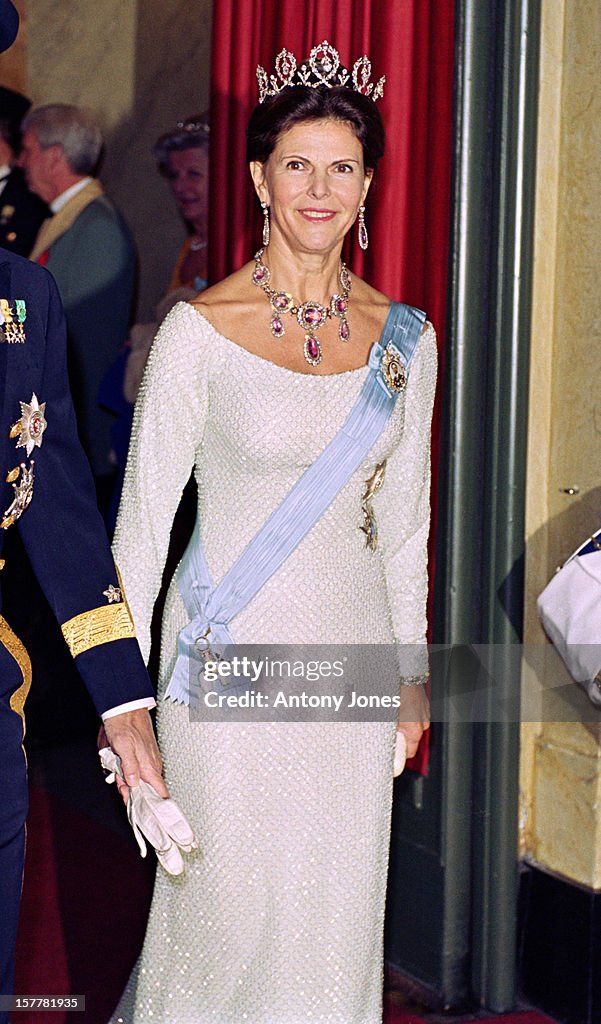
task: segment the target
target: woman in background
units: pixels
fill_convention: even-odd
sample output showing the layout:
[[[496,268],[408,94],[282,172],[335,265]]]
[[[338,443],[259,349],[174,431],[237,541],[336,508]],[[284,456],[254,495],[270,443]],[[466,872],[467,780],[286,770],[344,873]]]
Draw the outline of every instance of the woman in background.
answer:
[[[155,318],[152,322],[134,324],[130,330],[126,348],[115,361],[105,376],[99,392],[99,403],[114,414],[116,419],[111,432],[112,454],[117,474],[107,518],[107,528],[113,533],[121,492],[132,423],[134,405],[152,342],[161,322],[176,302],[193,298],[207,287],[208,265],[208,201],[210,129],[207,114],[200,114],[178,123],[175,129],[161,136],[153,148],[159,170],[168,180],[180,211],[190,231],[180,250],[167,292],[154,309]]]
[[[176,288],[189,287],[200,293],[207,285],[209,149],[210,130],[207,115],[202,114],[178,123],[176,129],[162,136],[152,149],[160,171],[168,179],[180,212],[191,232],[181,248],[168,290],[172,293]]]
[[[207,114],[200,114],[178,123],[175,129],[161,136],[152,149],[160,171],[168,180],[179,209],[190,231],[179,252],[167,292],[156,308],[156,319],[152,322],[134,325],[130,333],[130,352],[125,372],[124,395],[128,403],[134,403],[151,344],[158,327],[175,302],[192,298],[207,287],[208,269],[208,227],[209,149],[210,131]]]

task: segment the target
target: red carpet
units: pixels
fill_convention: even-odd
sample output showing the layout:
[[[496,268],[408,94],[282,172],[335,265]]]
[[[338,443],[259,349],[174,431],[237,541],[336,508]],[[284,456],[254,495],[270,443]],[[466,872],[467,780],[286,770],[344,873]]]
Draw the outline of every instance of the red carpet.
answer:
[[[58,890],[56,886],[57,871],[52,840],[53,826],[49,803],[44,793],[32,787],[30,794],[30,811],[27,830],[26,870],[22,904],[21,925],[18,942],[16,992],[21,994],[56,993],[66,994],[70,992],[69,970],[62,928]],[[23,1021],[38,1015],[21,1014]],[[57,1014],[57,1024],[63,1015]]]
[[[478,1020],[477,1024],[556,1024],[550,1018],[535,1011],[525,1011],[512,1014],[493,1017],[489,1017]]]
[[[427,1024],[431,1022],[437,1024],[446,1020],[450,1024],[557,1024],[546,1016],[536,1011],[519,1011],[515,1013],[484,1017],[473,1015],[461,1018],[436,1015],[437,1014],[422,1014],[409,1010],[388,1005],[385,1008],[383,1024]]]
[[[21,920],[17,952],[16,992],[24,994],[86,994],[86,1014],[54,1012],[18,1013],[18,1024],[105,1024],[118,1000],[142,943],[145,918],[151,895],[152,879],[148,865],[140,858],[136,846],[72,806],[32,785],[28,823],[28,838]]]
[[[477,1024],[508,1024],[555,1024],[549,1017],[543,1015],[536,1011],[525,1011],[507,1015],[497,1016],[493,1018],[489,1017],[479,1020]]]

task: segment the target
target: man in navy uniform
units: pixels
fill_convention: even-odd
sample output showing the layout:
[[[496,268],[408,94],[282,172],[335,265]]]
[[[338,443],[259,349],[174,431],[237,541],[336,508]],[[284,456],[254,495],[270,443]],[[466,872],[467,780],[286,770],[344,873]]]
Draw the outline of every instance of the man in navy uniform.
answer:
[[[31,105],[31,101],[20,93],[0,85],[0,246],[20,255],[29,256],[42,222],[49,216],[49,208],[36,194],[30,191],[25,181],[23,171],[16,163],[20,151],[21,137],[20,128],[21,122]]]
[[[135,787],[141,777],[167,797],[161,774],[161,762],[148,711],[154,704],[151,685],[135,637],[96,501],[92,475],[80,444],[68,384],[64,316],[54,281],[46,270],[4,250],[0,250],[0,551],[5,530],[18,529],[38,579],[61,626],[62,632],[104,724],[109,742],[121,759],[126,783]],[[0,995],[12,993],[15,944],[24,855],[24,828],[27,806],[26,764],[22,744],[24,730],[23,707],[31,676],[26,650],[0,614]],[[18,30],[18,17],[11,0],[0,0],[0,52],[10,46]],[[9,1019],[0,1008],[0,1024]]]

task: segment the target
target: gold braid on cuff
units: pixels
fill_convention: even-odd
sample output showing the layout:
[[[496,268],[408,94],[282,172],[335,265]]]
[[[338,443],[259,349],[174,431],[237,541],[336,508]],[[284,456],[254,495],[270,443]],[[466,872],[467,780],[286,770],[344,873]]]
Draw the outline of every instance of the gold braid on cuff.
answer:
[[[61,625],[62,632],[73,658],[86,651],[97,646],[117,640],[135,637],[134,625],[125,602],[103,606],[81,613]]]

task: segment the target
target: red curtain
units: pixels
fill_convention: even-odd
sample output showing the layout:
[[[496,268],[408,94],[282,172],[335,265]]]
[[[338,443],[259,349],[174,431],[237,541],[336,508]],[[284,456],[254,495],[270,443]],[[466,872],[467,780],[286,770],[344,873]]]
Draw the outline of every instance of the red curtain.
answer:
[[[245,128],[257,98],[255,71],[259,63],[271,74],[276,54],[285,47],[302,63],[314,45],[326,39],[338,50],[342,63],[350,69],[357,58],[367,53],[372,63],[372,80],[387,76],[383,99],[378,101],[387,131],[386,151],[368,195],[366,214],[370,248],[363,254],[353,236],[348,255],[349,268],[392,298],[424,308],[437,329],[442,353],[446,291],[451,177],[454,0],[214,0],[211,112],[211,280],[219,280],[246,262],[261,243],[258,209],[245,161]],[[433,463],[436,483],[438,416],[435,412]],[[423,768],[425,753],[413,767]]]

